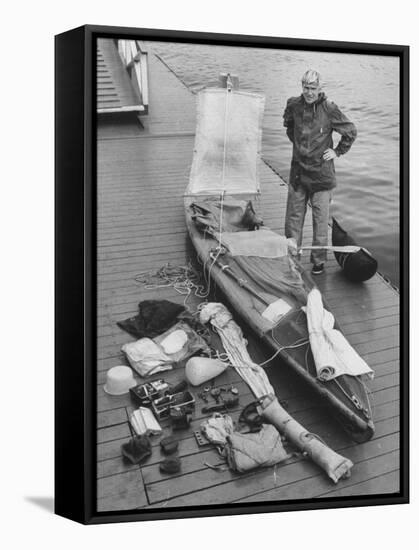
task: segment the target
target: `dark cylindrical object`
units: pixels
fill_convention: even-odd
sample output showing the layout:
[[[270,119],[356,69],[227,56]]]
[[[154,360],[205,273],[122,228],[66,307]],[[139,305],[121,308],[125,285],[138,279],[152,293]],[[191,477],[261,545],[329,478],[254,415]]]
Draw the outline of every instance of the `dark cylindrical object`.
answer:
[[[378,265],[377,260],[367,251],[362,248],[357,253],[349,253],[335,252],[334,254],[337,261],[341,267],[346,277],[353,282],[362,282],[368,280],[376,273]],[[332,242],[333,246],[338,246],[355,245],[359,246],[349,234],[345,231],[342,228],[333,217],[332,234]]]

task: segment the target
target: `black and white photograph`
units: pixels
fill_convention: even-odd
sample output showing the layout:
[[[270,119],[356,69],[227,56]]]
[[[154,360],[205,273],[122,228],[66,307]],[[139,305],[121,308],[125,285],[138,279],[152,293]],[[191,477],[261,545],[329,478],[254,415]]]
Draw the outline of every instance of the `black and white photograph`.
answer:
[[[23,2],[3,9],[2,164],[2,375],[2,531],[5,547],[64,550],[147,546],[155,550],[259,549],[267,545],[296,550],[352,550],[356,547],[393,550],[414,537],[419,505],[417,463],[419,441],[417,375],[417,219],[419,39],[413,2],[354,1],[344,4],[293,2],[157,1]]]
[[[408,364],[400,362],[400,298],[403,294],[402,193],[402,113],[402,49],[311,45],[284,41],[202,39],[145,36],[99,33],[94,37],[96,294],[96,513],[144,513],[177,511],[179,517],[189,517],[192,510],[245,513],[261,504],[273,510],[366,503],[375,498],[383,503],[404,495],[401,468],[403,418],[400,379]]]

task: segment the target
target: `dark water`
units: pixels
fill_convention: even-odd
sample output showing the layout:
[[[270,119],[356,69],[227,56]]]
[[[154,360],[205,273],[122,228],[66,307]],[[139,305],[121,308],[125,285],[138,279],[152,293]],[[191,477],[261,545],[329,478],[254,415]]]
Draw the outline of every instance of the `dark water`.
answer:
[[[359,243],[369,249],[378,260],[380,272],[386,275],[395,285],[399,284],[399,62],[397,57],[374,56],[218,46],[212,46],[156,42],[149,45],[193,91],[217,84],[218,74],[229,72],[239,75],[241,89],[263,93],[266,98],[263,132],[262,154],[287,180],[291,155],[291,146],[283,129],[282,116],[287,98],[301,94],[300,82],[302,74],[309,68],[314,68],[321,73],[325,92],[357,126],[358,136],[349,153],[335,161],[338,183],[333,200],[332,213]]]

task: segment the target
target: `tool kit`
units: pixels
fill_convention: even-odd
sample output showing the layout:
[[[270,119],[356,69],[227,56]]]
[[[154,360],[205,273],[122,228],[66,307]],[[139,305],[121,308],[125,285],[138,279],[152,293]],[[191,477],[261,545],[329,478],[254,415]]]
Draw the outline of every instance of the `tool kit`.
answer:
[[[166,395],[165,396],[152,400],[152,408],[157,418],[161,419],[169,417],[171,410],[175,409],[192,410],[195,408],[195,397],[188,391],[184,391]]]
[[[187,384],[184,380],[173,386],[165,381],[164,379],[160,379],[153,381],[138,385],[130,389],[130,393],[132,398],[135,403],[141,406],[150,406],[153,400],[157,399],[164,396],[181,392],[187,388]]]
[[[130,389],[130,394],[134,402],[139,405],[151,405],[152,400],[164,395],[165,391],[169,390],[169,384],[162,379],[159,379],[154,381],[138,385]]]

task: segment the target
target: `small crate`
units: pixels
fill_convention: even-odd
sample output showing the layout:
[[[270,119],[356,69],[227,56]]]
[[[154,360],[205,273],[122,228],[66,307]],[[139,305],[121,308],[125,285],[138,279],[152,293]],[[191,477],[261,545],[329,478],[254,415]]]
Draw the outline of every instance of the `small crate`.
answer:
[[[157,418],[161,419],[169,417],[171,409],[177,408],[181,408],[192,411],[195,407],[195,399],[191,392],[187,391],[177,393],[157,398],[152,401],[152,407],[155,414]]]
[[[165,391],[169,390],[169,384],[162,379],[159,379],[154,381],[138,385],[130,389],[130,394],[133,400],[137,405],[144,406],[150,406],[153,400],[163,396]]]

